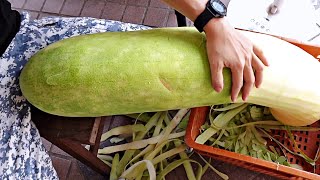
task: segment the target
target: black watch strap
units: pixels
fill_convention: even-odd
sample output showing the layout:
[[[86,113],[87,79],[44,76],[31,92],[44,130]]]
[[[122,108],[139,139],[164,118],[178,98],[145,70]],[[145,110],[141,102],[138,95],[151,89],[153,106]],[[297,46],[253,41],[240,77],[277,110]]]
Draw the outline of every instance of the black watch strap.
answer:
[[[194,22],[194,26],[198,29],[199,32],[203,32],[203,29],[206,24],[213,18],[221,18],[225,16],[226,16],[226,9],[225,5],[219,0],[209,0],[208,1],[204,10],[195,20]],[[225,11],[223,12],[219,12],[215,10],[216,9],[212,7],[212,1],[215,3],[216,3],[220,4]]]
[[[203,32],[203,28],[207,23],[209,21],[214,17],[213,13],[211,13],[211,10],[207,7],[206,6],[206,10],[205,10],[198,16],[194,22],[194,26],[198,29],[199,32]]]

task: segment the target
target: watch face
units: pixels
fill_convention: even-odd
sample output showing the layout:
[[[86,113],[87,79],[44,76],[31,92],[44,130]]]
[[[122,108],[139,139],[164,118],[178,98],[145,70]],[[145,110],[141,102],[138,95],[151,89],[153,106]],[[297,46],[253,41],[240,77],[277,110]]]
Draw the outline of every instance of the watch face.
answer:
[[[220,1],[211,1],[211,5],[214,9],[220,13],[224,13],[225,11],[225,7],[224,9],[223,3],[222,5]]]

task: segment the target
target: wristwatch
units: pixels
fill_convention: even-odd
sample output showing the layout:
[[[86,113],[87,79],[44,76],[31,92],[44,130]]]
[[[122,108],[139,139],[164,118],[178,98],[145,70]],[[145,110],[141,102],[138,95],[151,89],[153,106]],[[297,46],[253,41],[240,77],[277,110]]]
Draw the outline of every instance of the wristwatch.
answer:
[[[199,32],[203,32],[203,29],[206,24],[213,18],[221,18],[227,15],[227,9],[225,5],[219,0],[208,0],[206,7],[202,13],[198,16],[194,22],[194,26],[198,29]]]

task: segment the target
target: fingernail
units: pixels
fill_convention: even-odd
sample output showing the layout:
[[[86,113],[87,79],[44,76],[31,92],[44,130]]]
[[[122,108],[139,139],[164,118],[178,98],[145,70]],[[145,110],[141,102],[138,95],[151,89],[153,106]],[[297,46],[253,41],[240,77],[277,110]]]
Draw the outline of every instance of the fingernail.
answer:
[[[216,92],[219,92],[217,93],[221,92],[222,88],[220,87],[215,87],[214,90],[215,88]]]
[[[243,101],[246,101],[247,99],[247,97],[243,97]]]
[[[257,83],[255,84],[256,88],[259,88],[260,87],[262,83]]]

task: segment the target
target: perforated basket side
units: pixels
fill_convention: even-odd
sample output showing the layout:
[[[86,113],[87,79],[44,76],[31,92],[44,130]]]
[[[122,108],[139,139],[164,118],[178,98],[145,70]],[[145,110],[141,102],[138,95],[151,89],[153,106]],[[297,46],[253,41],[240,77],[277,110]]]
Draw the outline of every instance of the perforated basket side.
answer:
[[[317,152],[319,151],[320,133],[319,131],[292,131],[293,138],[293,142],[289,137],[287,131],[283,130],[272,130],[270,134],[271,135],[280,142],[290,149],[290,151],[297,153],[301,153],[301,152],[306,155],[311,159],[315,159]],[[289,163],[296,164],[300,165],[305,171],[320,174],[320,160],[316,160],[315,166],[313,166],[309,163],[306,162],[302,157],[295,155],[291,154],[291,153],[284,149],[282,149],[283,153],[287,156]],[[273,141],[268,140],[268,145],[272,145],[275,147],[278,145]],[[320,123],[318,120],[317,122],[311,125],[313,127],[320,127]],[[296,145],[293,144],[295,143]]]
[[[204,123],[210,107],[200,107],[198,108],[193,108],[191,111],[190,117],[187,128],[185,137],[185,141],[188,146],[193,149],[197,152],[204,155],[229,163],[254,171],[267,174],[276,177],[283,179],[312,179],[312,180],[316,179],[320,179],[320,175],[302,170],[297,169],[290,167],[259,159],[229,151],[201,144],[195,142],[196,137],[200,134],[200,128]]]
[[[295,176],[289,175],[280,171],[276,170],[271,170],[266,168],[262,166],[260,166],[250,163],[243,161],[237,160],[233,158],[223,157],[225,156],[214,155],[210,153],[204,152],[200,150],[196,150],[197,152],[198,153],[202,155],[216,159],[230,164],[235,165],[239,167],[251,170],[257,172],[266,174],[271,176],[276,177],[280,179],[289,179],[287,178],[293,179],[297,177]]]

